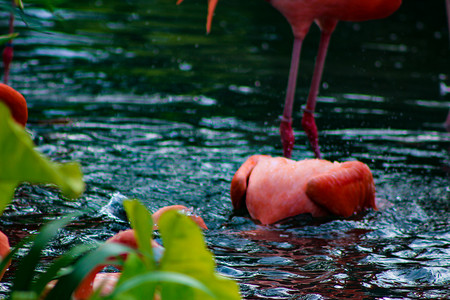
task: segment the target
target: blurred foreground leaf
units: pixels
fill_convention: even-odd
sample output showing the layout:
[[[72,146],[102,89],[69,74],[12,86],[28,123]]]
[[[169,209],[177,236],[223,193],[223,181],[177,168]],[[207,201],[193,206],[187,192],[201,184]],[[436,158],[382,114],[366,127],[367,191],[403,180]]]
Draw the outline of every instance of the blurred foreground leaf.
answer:
[[[176,211],[168,211],[162,215],[159,221],[159,228],[163,241],[166,250],[160,264],[160,270],[167,272],[177,272],[192,277],[200,282],[210,290],[213,297],[198,289],[191,289],[186,286],[170,283],[163,283],[161,293],[162,299],[221,299],[226,300],[241,299],[238,286],[233,280],[223,277],[215,271],[216,266],[213,254],[207,249],[201,229],[187,216],[183,215]]]
[[[201,230],[193,220],[187,216],[173,210],[165,212],[161,217],[158,224],[165,248],[162,259],[151,264],[144,261],[153,256],[153,251],[149,246],[152,239],[153,225],[150,213],[143,205],[136,200],[128,200],[124,202],[128,217],[135,232],[139,247],[138,251],[139,255],[129,255],[125,263],[122,275],[113,294],[106,299],[153,299],[155,292],[160,295],[162,299],[184,299],[188,300],[219,299],[227,300],[240,299],[239,289],[237,284],[232,280],[219,275],[215,270],[216,266],[213,255],[207,248]]]
[[[110,243],[86,245],[77,245],[62,255],[43,271],[38,271],[42,253],[52,239],[56,237],[60,229],[73,220],[76,214],[54,221],[44,226],[38,235],[33,238],[33,244],[28,253],[22,260],[16,273],[11,292],[11,299],[20,300],[42,299],[53,300],[71,299],[74,291],[82,281],[85,285],[90,281],[83,281],[88,274],[90,278],[104,266],[110,264],[122,267],[122,273],[114,291],[108,295],[101,295],[99,290],[93,293],[89,299],[94,300],[102,299],[127,300],[158,299],[169,300],[173,299],[194,300],[212,299],[229,300],[240,299],[238,285],[232,280],[224,277],[217,273],[213,255],[206,247],[202,232],[195,222],[187,216],[175,211],[167,211],[161,216],[159,224],[165,247],[161,261],[156,261],[153,256],[152,241],[153,227],[151,215],[145,207],[136,200],[127,200],[125,206],[138,241],[138,250],[116,243]],[[8,259],[16,252],[20,246],[13,250]],[[150,258],[153,263],[147,263]]]
[[[152,246],[151,244],[153,233],[153,223],[152,216],[148,210],[139,201],[135,200],[126,200],[123,202],[127,215],[128,219],[130,220],[131,226],[134,230],[135,236],[137,240],[138,246],[140,251],[143,256],[142,258],[148,270],[155,270],[155,265]]]
[[[3,44],[8,42],[15,38],[20,34],[16,33],[12,33],[10,34],[4,35],[0,35],[0,44]]]
[[[64,195],[70,198],[76,198],[80,196],[84,190],[84,183],[82,179],[82,173],[79,164],[75,163],[57,163],[53,162],[34,149],[34,144],[26,131],[11,118],[10,112],[6,105],[0,102],[0,215],[13,197],[15,188],[22,182],[28,182],[34,184],[43,184],[50,183],[58,186]]]

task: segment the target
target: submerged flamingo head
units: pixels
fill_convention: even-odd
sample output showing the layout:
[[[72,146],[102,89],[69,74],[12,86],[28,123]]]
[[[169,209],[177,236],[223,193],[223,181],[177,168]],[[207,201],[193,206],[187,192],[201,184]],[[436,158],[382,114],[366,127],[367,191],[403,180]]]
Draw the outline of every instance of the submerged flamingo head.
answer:
[[[193,209],[192,208],[188,208],[182,205],[170,205],[172,206],[167,206],[162,208],[157,211],[152,215],[154,223],[155,223],[155,228],[156,230],[159,219],[164,212],[171,210],[175,210],[190,217],[201,229],[205,229],[206,230],[208,229],[204,221],[200,216],[196,215]]]

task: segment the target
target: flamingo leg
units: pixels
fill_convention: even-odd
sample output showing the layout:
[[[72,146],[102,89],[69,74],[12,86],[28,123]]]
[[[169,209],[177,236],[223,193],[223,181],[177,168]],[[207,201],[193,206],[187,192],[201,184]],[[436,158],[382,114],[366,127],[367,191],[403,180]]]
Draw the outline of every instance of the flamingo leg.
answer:
[[[291,158],[293,148],[295,140],[293,131],[292,126],[292,113],[297,79],[299,64],[301,49],[303,40],[295,37],[294,42],[292,56],[287,89],[284,108],[283,115],[281,120],[280,129],[280,134],[283,147],[283,155],[287,158]]]
[[[321,155],[318,142],[318,134],[317,127],[315,122],[314,113],[316,104],[323,71],[324,65],[329,43],[331,36],[333,30],[322,30],[319,47],[318,53],[317,57],[310,89],[306,105],[304,111],[302,121],[302,126],[307,136],[311,146],[316,158],[321,158]]]

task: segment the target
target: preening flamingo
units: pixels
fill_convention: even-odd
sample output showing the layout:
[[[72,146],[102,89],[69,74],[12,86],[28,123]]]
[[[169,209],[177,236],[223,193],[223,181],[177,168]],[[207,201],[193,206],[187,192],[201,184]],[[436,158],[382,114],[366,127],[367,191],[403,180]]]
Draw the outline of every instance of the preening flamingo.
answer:
[[[281,119],[280,132],[284,156],[288,158],[292,157],[292,152],[295,140],[292,125],[292,114],[300,54],[303,40],[307,34],[312,23],[316,22],[321,30],[321,35],[318,53],[309,94],[303,114],[302,125],[316,157],[320,159],[321,155],[319,148],[317,127],[315,122],[314,113],[326,55],[331,35],[339,21],[361,21],[384,18],[390,15],[398,9],[401,4],[401,0],[266,0],[282,14],[291,25],[294,36],[294,42],[290,69],[283,114]],[[207,32],[210,31],[213,14],[219,0],[208,0]],[[178,0],[178,4],[184,0]]]
[[[370,207],[376,209],[375,198],[375,187],[371,171],[367,165],[358,161],[350,161],[342,163],[334,162],[318,159],[311,159],[296,161],[281,157],[272,157],[265,155],[253,155],[238,170],[233,177],[231,185],[231,197],[233,206],[236,210],[247,209],[251,217],[263,224],[273,224],[287,218],[307,213],[314,217],[335,216],[348,217]]]

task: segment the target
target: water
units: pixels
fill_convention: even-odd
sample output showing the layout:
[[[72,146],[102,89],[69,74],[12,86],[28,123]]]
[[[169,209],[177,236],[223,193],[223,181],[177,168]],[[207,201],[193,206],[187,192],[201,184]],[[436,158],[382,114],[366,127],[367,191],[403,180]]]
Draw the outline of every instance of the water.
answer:
[[[172,1],[153,0],[149,1],[73,1],[61,4],[53,15],[35,7],[27,7],[35,31],[18,22],[11,84],[26,96],[30,109],[29,129],[41,151],[58,161],[78,160],[82,165],[88,190],[77,202],[67,202],[49,187],[20,186],[13,203],[1,218],[2,228],[14,244],[24,236],[37,230],[42,223],[73,210],[86,209],[98,212],[88,213],[68,229],[45,255],[49,260],[76,243],[103,240],[128,225],[98,213],[116,191],[140,199],[153,211],[165,205],[180,204],[195,207],[211,229],[205,233],[209,247],[216,254],[219,271],[238,280],[244,299],[439,299],[450,297],[450,183],[450,136],[442,126],[450,105],[449,96],[442,87],[450,85],[449,43],[443,1],[407,1],[396,14],[386,20],[360,23],[340,23],[332,39],[317,110],[321,146],[326,160],[360,159],[372,168],[377,188],[377,197],[391,202],[393,206],[348,219],[322,220],[300,219],[293,223],[262,227],[241,216],[233,216],[228,190],[233,174],[248,156],[258,153],[281,155],[278,127],[289,64],[292,39],[290,29],[282,17],[264,1],[222,1],[218,7],[210,36],[204,33],[205,1],[187,1],[178,7]],[[300,126],[301,108],[307,95],[319,33],[314,26],[304,43],[294,116],[297,142],[293,155],[297,160],[313,157]],[[13,272],[8,272],[2,288],[7,288]],[[6,31],[6,15],[2,14],[0,26]]]

